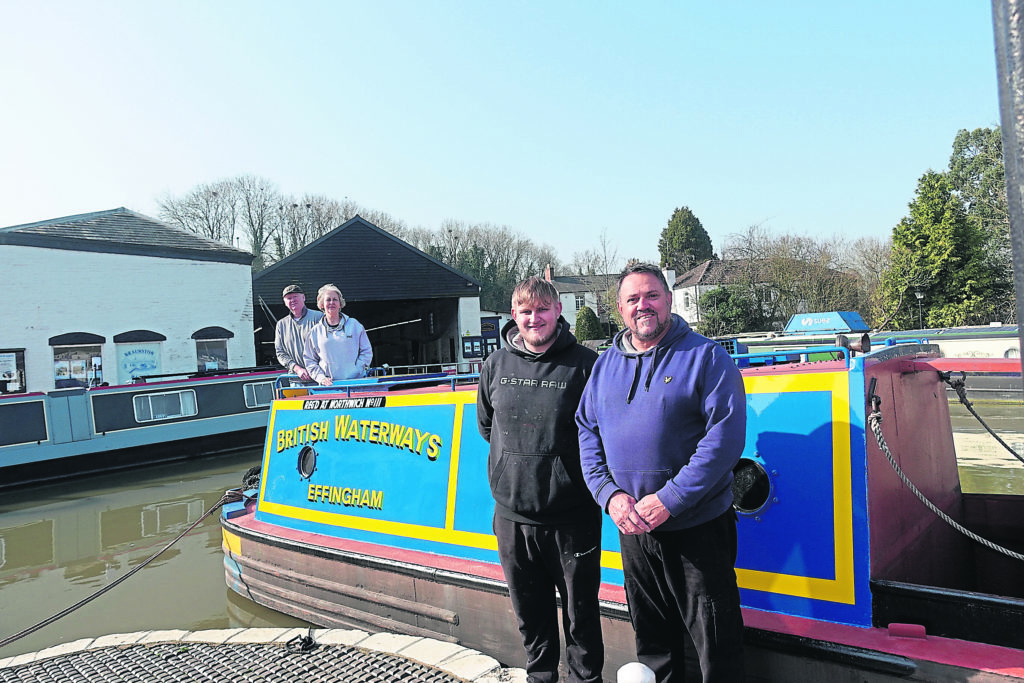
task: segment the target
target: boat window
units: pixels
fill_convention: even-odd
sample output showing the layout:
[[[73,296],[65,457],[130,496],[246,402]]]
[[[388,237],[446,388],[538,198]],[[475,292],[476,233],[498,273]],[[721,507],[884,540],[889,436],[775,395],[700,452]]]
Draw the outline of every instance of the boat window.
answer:
[[[198,366],[200,372],[228,370],[228,362],[227,339],[213,339],[205,340],[197,339],[196,343]]]
[[[244,389],[245,403],[247,408],[253,408],[269,406],[273,399],[274,393],[274,381],[265,381],[267,382],[249,383],[244,384]]]
[[[193,416],[197,414],[196,394],[194,390],[189,389],[177,391],[136,395],[133,399],[135,417],[138,422],[146,422]]]
[[[54,382],[57,389],[66,388],[100,386],[103,382],[101,346],[89,344],[72,346],[53,346],[54,368]]]

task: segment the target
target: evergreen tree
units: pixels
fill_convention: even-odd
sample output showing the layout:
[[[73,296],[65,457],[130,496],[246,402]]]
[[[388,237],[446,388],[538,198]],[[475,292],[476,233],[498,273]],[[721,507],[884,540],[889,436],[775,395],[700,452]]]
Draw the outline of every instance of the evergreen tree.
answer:
[[[985,252],[989,267],[999,282],[996,294],[994,318],[1009,322],[1016,321],[1013,281],[1013,259],[1005,178],[1005,170],[1000,127],[957,131],[949,164],[949,177],[952,188],[963,204],[969,218],[982,232],[986,241]]]
[[[581,341],[604,338],[604,334],[598,319],[594,311],[589,306],[584,306],[577,311],[576,319],[575,332],[576,338]]]
[[[689,208],[684,206],[675,210],[661,234],[658,245],[661,266],[673,269],[679,274],[709,259],[716,258],[710,238],[700,221]]]
[[[917,326],[918,313],[915,293],[921,292],[925,326],[931,328],[987,323],[994,310],[994,294],[998,292],[1000,283],[985,252],[985,233],[976,222],[969,219],[963,204],[954,192],[948,174],[929,171],[919,181],[915,198],[909,205],[910,213],[894,228],[891,263],[882,280],[882,305],[895,329],[906,329]]]
[[[735,335],[759,330],[762,324],[761,316],[757,312],[758,302],[750,297],[742,286],[728,285],[707,291],[699,299],[701,319],[697,329],[700,333],[710,337],[725,335]]]

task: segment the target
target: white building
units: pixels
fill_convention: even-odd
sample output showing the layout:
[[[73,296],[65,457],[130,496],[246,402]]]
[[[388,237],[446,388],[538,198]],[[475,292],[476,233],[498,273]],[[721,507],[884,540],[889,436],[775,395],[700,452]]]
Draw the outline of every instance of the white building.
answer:
[[[122,208],[0,228],[0,261],[3,265],[0,296],[0,390],[7,393],[48,391],[57,388],[129,383],[133,376],[193,373],[204,370],[255,366],[250,254]]]
[[[577,312],[585,306],[589,307],[598,317],[599,321],[603,323],[607,322],[608,316],[607,306],[604,302],[604,296],[608,289],[615,286],[617,275],[589,275],[555,276],[549,264],[545,269],[544,278],[553,284],[558,291],[562,309],[562,315],[569,324],[571,329],[575,331]]]

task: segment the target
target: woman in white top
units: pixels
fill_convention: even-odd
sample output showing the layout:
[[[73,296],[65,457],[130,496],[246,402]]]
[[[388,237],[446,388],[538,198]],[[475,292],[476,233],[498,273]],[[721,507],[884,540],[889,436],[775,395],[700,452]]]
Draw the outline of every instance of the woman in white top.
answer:
[[[339,288],[331,283],[320,288],[317,295],[317,305],[325,315],[310,331],[304,350],[305,366],[313,380],[324,386],[329,386],[336,380],[364,377],[372,359],[372,349],[363,325],[353,318],[346,316],[341,312],[345,305],[345,301]]]

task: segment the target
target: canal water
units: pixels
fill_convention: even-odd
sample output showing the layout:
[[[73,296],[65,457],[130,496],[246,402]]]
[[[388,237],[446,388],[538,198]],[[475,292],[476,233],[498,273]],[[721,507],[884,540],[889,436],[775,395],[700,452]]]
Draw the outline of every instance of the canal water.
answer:
[[[260,463],[261,448],[235,454],[78,479],[62,484],[31,487],[4,493],[0,501],[0,641],[69,607],[120,577],[158,551],[215,505],[227,489],[238,487],[247,468]],[[214,514],[153,562],[109,592],[43,629],[0,649],[0,658],[97,635],[160,629],[191,630],[265,626],[290,627],[308,624],[241,599],[225,587],[218,512]]]
[[[6,638],[65,609],[119,578],[160,549],[212,507],[227,489],[239,486],[246,469],[260,462],[260,449],[230,455],[146,468],[6,492],[0,500],[0,639]],[[0,650],[0,658],[37,650],[77,639],[105,634],[160,629],[189,630],[269,626],[282,627],[307,626],[305,622],[259,607],[225,588],[218,514],[214,514],[151,564],[109,592],[62,619]],[[963,407],[950,404],[964,491],[1024,494],[1024,465],[1002,449]],[[1020,405],[979,405],[976,410],[1020,452],[1024,454],[1024,408]]]

